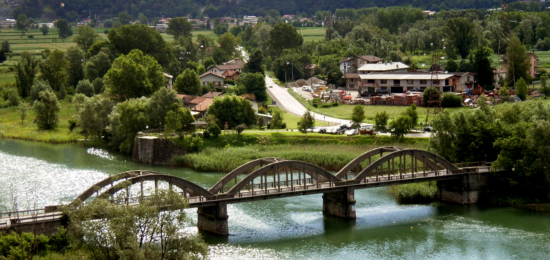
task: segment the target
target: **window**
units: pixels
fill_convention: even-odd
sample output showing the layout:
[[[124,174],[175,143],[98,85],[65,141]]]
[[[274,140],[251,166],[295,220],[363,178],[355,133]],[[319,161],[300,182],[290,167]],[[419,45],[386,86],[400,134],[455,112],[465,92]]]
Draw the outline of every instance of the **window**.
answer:
[[[414,81],[412,80],[407,80],[407,84],[409,85],[413,85],[414,83]]]
[[[387,80],[382,80],[381,79],[380,84],[387,84]]]
[[[427,80],[420,80],[420,84],[423,85],[427,85]]]
[[[400,85],[400,82],[402,81],[398,80],[394,80],[394,85],[398,85],[396,86]]]
[[[367,83],[375,83],[375,80],[368,80]]]
[[[203,82],[203,86],[206,86],[207,84],[207,82]]]
[[[412,90],[410,91],[414,90],[414,87],[407,87],[407,90]]]

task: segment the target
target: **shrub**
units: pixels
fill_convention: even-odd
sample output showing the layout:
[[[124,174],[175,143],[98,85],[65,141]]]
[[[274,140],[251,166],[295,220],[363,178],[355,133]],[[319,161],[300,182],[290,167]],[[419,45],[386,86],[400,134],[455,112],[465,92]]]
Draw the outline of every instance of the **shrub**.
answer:
[[[246,126],[243,124],[241,124],[237,126],[236,129],[237,133],[240,134],[246,129]]]
[[[462,98],[459,96],[452,93],[444,93],[441,102],[441,106],[444,107],[458,107],[462,106]]]
[[[184,139],[184,143],[185,147],[187,150],[187,152],[195,153],[201,151],[204,145],[204,142],[202,138],[200,136],[196,135],[189,138]]]
[[[84,80],[79,81],[76,89],[76,93],[78,93],[86,95],[88,97],[92,97],[94,94],[94,89],[92,85],[89,80],[86,79]]]
[[[339,103],[338,102],[334,102],[333,101],[332,106],[335,107],[339,106]]]
[[[28,35],[29,40],[30,39],[33,39],[34,37],[34,35]]]
[[[422,96],[423,98],[423,104],[424,106],[428,106],[428,102],[430,101],[430,96],[431,98],[436,100],[440,98],[440,94],[438,90],[436,88],[432,87],[429,87],[425,89]]]

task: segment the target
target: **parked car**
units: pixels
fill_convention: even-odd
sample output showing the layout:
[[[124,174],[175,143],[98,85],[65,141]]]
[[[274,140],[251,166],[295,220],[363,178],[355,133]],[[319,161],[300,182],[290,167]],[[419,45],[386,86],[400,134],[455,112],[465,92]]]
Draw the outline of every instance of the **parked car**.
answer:
[[[334,134],[344,134],[345,132],[346,130],[347,132],[347,128],[345,129],[340,128],[336,129],[333,133]]]
[[[327,129],[325,128],[320,128],[319,131],[319,133],[327,133]]]
[[[350,129],[346,131],[345,130],[345,134],[349,136],[356,135],[360,134],[359,133],[359,130],[355,129]]]
[[[424,132],[429,132],[433,131],[433,127],[429,126],[425,126],[427,127],[424,127],[423,131],[424,129]]]

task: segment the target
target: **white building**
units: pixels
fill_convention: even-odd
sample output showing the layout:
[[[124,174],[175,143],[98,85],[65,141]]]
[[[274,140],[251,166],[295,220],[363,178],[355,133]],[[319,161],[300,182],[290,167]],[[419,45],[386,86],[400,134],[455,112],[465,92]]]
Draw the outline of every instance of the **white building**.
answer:
[[[386,73],[395,72],[407,72],[409,68],[410,67],[405,64],[400,62],[393,62],[385,63],[379,62],[381,63],[371,64],[365,64],[361,66],[358,70],[359,74],[366,74],[378,72],[388,72]]]
[[[253,25],[256,25],[258,21],[258,17],[254,16],[244,16],[243,19],[243,25],[249,24]]]
[[[445,73],[437,74],[437,78],[430,73],[371,73],[369,74],[360,74],[359,76],[361,81],[360,85],[361,91],[367,91],[370,93],[374,93],[380,90],[387,90],[391,93],[402,93],[405,91],[424,91],[425,88],[433,86],[441,92],[446,92],[455,91],[455,85],[454,74]]]
[[[209,71],[199,76],[200,81],[202,86],[206,86],[210,83],[212,83],[215,87],[220,88],[224,85],[224,83],[225,77],[219,74]]]

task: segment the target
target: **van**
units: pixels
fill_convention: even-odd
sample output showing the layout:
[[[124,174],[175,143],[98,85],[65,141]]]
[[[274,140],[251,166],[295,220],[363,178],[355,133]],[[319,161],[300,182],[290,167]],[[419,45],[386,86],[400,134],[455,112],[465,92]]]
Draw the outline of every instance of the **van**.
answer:
[[[308,86],[302,86],[302,91],[313,92],[312,88]]]
[[[361,124],[359,131],[360,130],[370,130],[374,129],[374,125],[372,124]]]

